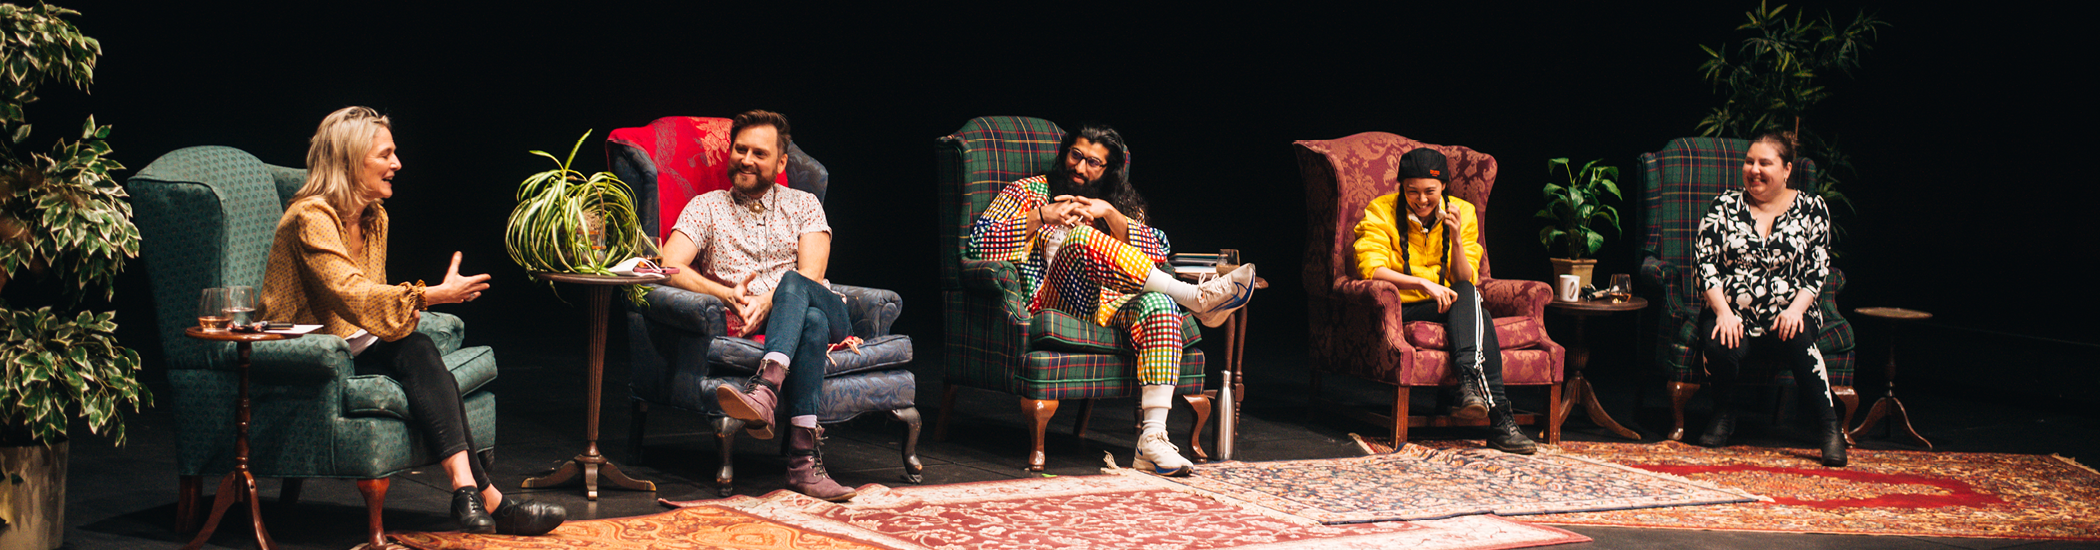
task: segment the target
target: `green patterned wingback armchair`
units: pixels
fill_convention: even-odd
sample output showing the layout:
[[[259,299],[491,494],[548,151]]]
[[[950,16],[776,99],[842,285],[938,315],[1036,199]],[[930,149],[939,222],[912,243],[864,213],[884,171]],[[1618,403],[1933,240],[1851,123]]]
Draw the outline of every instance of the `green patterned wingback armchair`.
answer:
[[[1642,181],[1640,192],[1645,240],[1641,248],[1640,293],[1653,304],[1662,304],[1651,314],[1644,314],[1644,330],[1668,382],[1673,424],[1668,439],[1681,440],[1684,434],[1684,407],[1706,378],[1699,350],[1704,342],[1696,327],[1703,307],[1695,253],[1698,224],[1715,197],[1724,191],[1742,186],[1741,166],[1750,141],[1730,138],[1677,138],[1658,151],[1641,155]],[[1855,345],[1852,328],[1834,303],[1845,282],[1842,272],[1833,266],[1817,299],[1825,321],[1815,346],[1824,356],[1831,388],[1844,407],[1842,426],[1848,426],[1859,401],[1853,386]],[[1790,372],[1769,359],[1752,356],[1744,366],[1746,382],[1762,379],[1792,385]],[[1818,171],[1812,160],[1801,158],[1797,169],[1806,170],[1812,183]]]
[[[233,344],[185,338],[183,330],[193,324],[196,300],[202,288],[239,285],[260,287],[275,229],[287,201],[303,185],[305,170],[266,165],[248,153],[228,147],[208,146],[179,149],[156,159],[126,182],[142,237],[177,422],[179,494],[178,525],[187,531],[199,520],[200,478],[232,470],[236,384]],[[303,477],[356,479],[367,501],[371,541],[381,540],[380,509],[391,474],[437,463],[410,424],[405,393],[389,376],[357,376],[346,341],[337,336],[311,335],[302,338],[253,344],[251,375],[251,468],[258,476],[284,478],[282,502],[295,502]],[[434,339],[461,388],[476,451],[490,454],[495,436],[495,399],[487,388],[498,372],[490,347],[461,348],[464,326],[456,316],[425,311],[418,330]]]
[[[1007,183],[1043,173],[1056,158],[1064,132],[1052,122],[1034,118],[1004,116],[974,118],[954,133],[936,140],[939,217],[940,280],[946,340],[943,362],[945,390],[935,438],[944,438],[959,387],[972,387],[1017,395],[1033,439],[1028,469],[1037,472],[1045,468],[1044,442],[1047,426],[1061,399],[1085,399],[1075,432],[1083,438],[1093,399],[1135,396],[1138,391],[1135,350],[1124,333],[1052,310],[1032,315],[1018,269],[1012,262],[968,259],[964,253],[973,222]],[[1183,357],[1177,391],[1197,410],[1189,446],[1198,459],[1206,457],[1199,440],[1202,427],[1209,417],[1210,399],[1202,393],[1206,376],[1204,354],[1194,346],[1200,338],[1195,320],[1184,314],[1184,334],[1188,347]]]

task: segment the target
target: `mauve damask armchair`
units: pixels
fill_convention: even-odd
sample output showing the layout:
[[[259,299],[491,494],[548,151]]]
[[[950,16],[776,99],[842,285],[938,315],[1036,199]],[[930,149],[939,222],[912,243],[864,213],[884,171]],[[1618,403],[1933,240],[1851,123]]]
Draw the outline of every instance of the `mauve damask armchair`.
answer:
[[[260,287],[276,227],[287,202],[303,184],[306,170],[269,165],[236,148],[208,146],[178,149],[155,160],[126,181],[143,241],[142,253],[153,290],[156,318],[173,396],[178,442],[178,528],[192,530],[201,519],[201,477],[222,474],[233,468],[236,380],[234,343],[201,341],[184,336],[184,329],[195,324],[195,306],[202,288],[235,285]],[[280,506],[296,503],[303,477],[355,479],[368,505],[369,544],[382,545],[381,509],[391,474],[437,464],[411,423],[405,394],[397,381],[382,375],[357,376],[347,342],[337,336],[311,335],[296,339],[252,344],[250,466],[257,476],[284,478]],[[491,454],[495,439],[495,398],[488,388],[498,372],[490,347],[461,347],[465,328],[457,316],[425,311],[417,330],[433,338],[459,385],[477,452]]]
[[[1705,307],[1698,277],[1695,251],[1698,225],[1715,197],[1724,191],[1742,186],[1742,164],[1750,141],[1730,138],[1680,138],[1669,141],[1662,150],[1640,155],[1642,174],[1640,196],[1644,233],[1639,290],[1657,308],[1642,317],[1653,320],[1642,330],[1653,343],[1657,363],[1667,377],[1673,424],[1668,439],[1683,440],[1685,406],[1705,380],[1704,363],[1700,353],[1705,338],[1696,331],[1700,312]],[[1833,266],[1816,301],[1825,321],[1815,346],[1823,354],[1831,388],[1844,408],[1841,426],[1848,426],[1859,402],[1853,383],[1855,364],[1853,330],[1834,302],[1845,285],[1843,273]],[[1762,381],[1793,387],[1790,371],[1772,360],[1753,354],[1743,366],[1744,382]],[[1818,171],[1812,160],[1801,158],[1796,169],[1807,172],[1812,183]]]
[[[1444,415],[1413,415],[1409,413],[1411,388],[1455,385],[1443,324],[1402,321],[1398,288],[1390,283],[1358,279],[1354,268],[1353,229],[1368,202],[1378,196],[1397,192],[1398,159],[1409,150],[1427,146],[1444,154],[1450,161],[1449,193],[1474,204],[1483,229],[1497,172],[1495,158],[1462,146],[1434,145],[1383,132],[1368,132],[1332,140],[1308,140],[1294,142],[1307,194],[1307,245],[1303,276],[1308,294],[1313,406],[1390,427],[1395,449],[1406,441],[1409,427],[1487,425],[1486,419],[1468,421]],[[1551,287],[1543,282],[1493,279],[1484,229],[1479,291],[1495,323],[1502,354],[1506,386],[1549,386],[1547,414],[1517,413],[1517,423],[1542,426],[1547,444],[1560,440],[1563,349],[1545,333],[1544,307],[1552,298]],[[1321,376],[1329,372],[1397,387],[1391,414],[1381,414],[1320,401]]]
[[[972,387],[1017,395],[1032,437],[1027,469],[1040,472],[1046,465],[1044,446],[1047,427],[1063,399],[1084,399],[1075,432],[1083,438],[1094,399],[1136,396],[1138,391],[1135,350],[1125,333],[1053,310],[1032,314],[1018,268],[1013,262],[969,259],[965,249],[974,221],[1008,183],[1044,173],[1057,156],[1064,131],[1047,120],[1026,117],[996,116],[971,119],[959,131],[936,140],[940,280],[946,339],[943,357],[944,395],[937,436],[944,437],[959,387]],[[1192,316],[1184,313],[1183,330],[1186,345],[1176,390],[1196,411],[1189,445],[1197,459],[1207,458],[1198,439],[1210,413],[1210,398],[1202,393],[1206,377],[1204,353],[1195,347],[1201,335]]]
[[[632,420],[628,450],[633,464],[641,463],[646,419],[651,402],[710,416],[721,456],[715,484],[722,497],[732,494],[734,439],[746,423],[722,414],[714,389],[725,384],[740,385],[754,373],[765,350],[757,341],[728,335],[724,304],[713,296],[663,285],[650,285],[646,306],[630,306],[627,315],[631,361]],[[840,423],[867,412],[882,412],[904,422],[906,431],[902,452],[906,480],[919,483],[923,467],[915,452],[922,422],[915,405],[916,379],[906,368],[914,356],[910,336],[889,333],[901,310],[901,298],[888,290],[834,284],[832,288],[846,296],[854,334],[864,340],[859,353],[846,349],[832,351],[821,393],[818,417],[821,423]],[[674,227],[678,214],[692,197],[729,186],[725,173],[731,121],[723,118],[663,117],[645,127],[617,129],[610,134],[606,145],[611,170],[634,189],[643,228],[659,241]],[[781,183],[814,194],[822,202],[828,188],[828,170],[791,141]]]

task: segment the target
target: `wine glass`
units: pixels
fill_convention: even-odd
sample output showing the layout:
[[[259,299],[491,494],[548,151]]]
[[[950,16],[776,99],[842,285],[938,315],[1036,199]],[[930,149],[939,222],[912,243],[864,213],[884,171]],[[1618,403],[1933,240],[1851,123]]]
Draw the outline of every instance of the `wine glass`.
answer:
[[[1632,294],[1632,286],[1629,274],[1613,274],[1610,278],[1610,285],[1607,290],[1607,296],[1611,303],[1624,303],[1629,302]]]
[[[226,311],[228,294],[228,289],[223,287],[203,288],[199,301],[198,310],[198,320],[201,330],[205,332],[223,332],[227,330],[229,321]]]
[[[254,316],[256,295],[253,287],[245,286],[230,286],[225,288],[226,294],[224,310],[230,328],[238,330],[249,330],[255,321]]]

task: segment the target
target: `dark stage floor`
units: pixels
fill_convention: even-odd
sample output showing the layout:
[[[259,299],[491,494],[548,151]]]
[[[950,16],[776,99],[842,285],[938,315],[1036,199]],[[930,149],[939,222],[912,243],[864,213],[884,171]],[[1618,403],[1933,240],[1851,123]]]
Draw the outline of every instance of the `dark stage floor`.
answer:
[[[175,548],[188,539],[171,531],[176,491],[173,419],[165,406],[129,418],[130,445],[118,450],[97,436],[82,436],[72,443],[66,537],[68,548]],[[715,448],[702,417],[662,409],[650,416],[646,464],[634,464],[626,450],[629,421],[624,354],[616,326],[606,380],[602,444],[612,460],[635,477],[657,482],[657,493],[609,490],[594,504],[573,487],[530,492],[531,497],[565,503],[573,520],[660,513],[657,497],[678,500],[712,498]],[[496,479],[509,487],[582,450],[581,347],[524,341],[497,345],[503,375],[495,384],[501,414]],[[1918,428],[1942,450],[2062,454],[2092,465],[2100,460],[2094,417],[2057,412],[2031,402],[1913,383],[1904,394]],[[948,441],[932,441],[941,386],[936,352],[930,338],[919,344],[920,401],[928,436],[920,446],[927,484],[1021,478],[1026,441],[1020,410],[1012,396],[973,390],[962,391]],[[1237,459],[1255,461],[1352,456],[1360,454],[1348,433],[1373,433],[1377,428],[1337,418],[1308,418],[1302,351],[1282,352],[1250,346],[1248,396]],[[1565,528],[1596,539],[1586,547],[1615,548],[2074,548],[2091,544],[2013,540],[1748,533],[1574,526]],[[313,480],[296,506],[277,505],[277,480],[264,480],[264,517],[274,538],[287,549],[344,549],[361,541],[364,518],[361,498],[350,481]],[[901,424],[871,415],[830,429],[825,459],[830,472],[844,484],[900,484]],[[1069,406],[1054,420],[1048,445],[1052,475],[1096,474],[1104,450],[1129,463],[1133,400],[1102,402],[1085,440],[1071,437],[1077,406]],[[1599,366],[1591,370],[1609,411],[1654,442],[1669,424],[1660,379],[1637,377]],[[394,530],[450,530],[448,495],[435,471],[398,475],[386,500],[386,524]],[[774,442],[740,438],[737,493],[757,495],[781,488],[784,463]],[[254,548],[240,515],[211,540],[213,548]],[[1619,441],[1578,415],[1566,425],[1566,440]],[[1807,447],[1806,441],[1759,439],[1757,426],[1746,426],[1747,444]],[[1415,430],[1417,438],[1471,437],[1467,430]],[[1376,392],[1359,387],[1344,397],[1369,405],[1382,402]],[[1186,410],[1176,410],[1173,427],[1177,442],[1186,438]],[[1516,390],[1518,402],[1543,402],[1543,390]],[[1861,446],[1872,449],[1905,449],[1870,436]],[[1694,400],[1694,419],[1704,419],[1705,400]],[[1637,386],[1653,387],[1636,408]],[[1862,388],[1863,408],[1878,391]],[[1328,387],[1370,385],[1329,383]]]

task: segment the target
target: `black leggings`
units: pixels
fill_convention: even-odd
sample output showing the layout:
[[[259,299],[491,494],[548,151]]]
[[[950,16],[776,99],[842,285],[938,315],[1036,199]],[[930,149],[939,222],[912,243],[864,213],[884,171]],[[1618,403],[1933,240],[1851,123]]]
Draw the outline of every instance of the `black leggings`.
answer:
[[[424,434],[427,448],[440,460],[461,451],[472,451],[469,428],[457,381],[444,363],[434,342],[423,333],[412,333],[406,337],[390,342],[376,342],[357,355],[355,361],[357,375],[386,375],[397,381],[404,390],[414,425]],[[476,454],[469,452],[470,469],[478,490],[491,484],[485,468]]]
[[[1449,286],[1458,296],[1447,312],[1437,312],[1437,301],[1433,299],[1404,304],[1402,308],[1402,317],[1404,322],[1421,321],[1444,323],[1448,334],[1449,350],[1457,376],[1470,376],[1476,364],[1485,376],[1486,386],[1492,397],[1492,406],[1503,406],[1509,404],[1504,385],[1503,365],[1493,318],[1486,312],[1475,287],[1469,282],[1461,280]]]
[[[1829,385],[1825,363],[1815,344],[1821,329],[1814,319],[1804,315],[1802,329],[1791,338],[1780,338],[1775,331],[1767,329],[1763,335],[1755,337],[1744,334],[1734,349],[1723,346],[1717,338],[1711,337],[1718,318],[1710,309],[1702,309],[1697,337],[1705,338],[1703,350],[1708,372],[1708,383],[1714,390],[1717,403],[1727,399],[1727,394],[1739,376],[1741,363],[1752,352],[1773,353],[1790,368],[1803,400],[1815,406],[1820,420],[1836,420],[1835,400]]]

